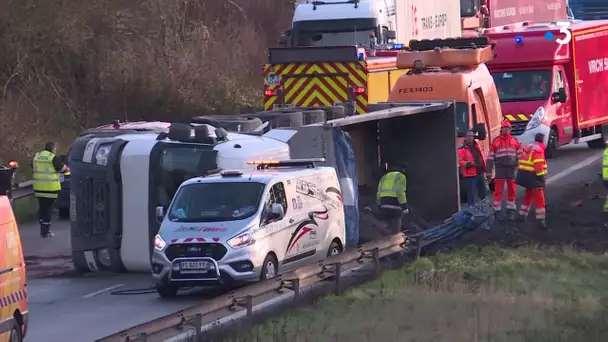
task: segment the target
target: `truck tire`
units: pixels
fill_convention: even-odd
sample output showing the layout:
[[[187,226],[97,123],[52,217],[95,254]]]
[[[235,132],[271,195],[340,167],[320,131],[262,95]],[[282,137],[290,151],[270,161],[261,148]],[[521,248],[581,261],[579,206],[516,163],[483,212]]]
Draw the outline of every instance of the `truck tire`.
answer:
[[[322,123],[326,121],[326,112],[320,109],[314,109],[316,110],[311,110],[303,111],[303,117],[304,125],[314,124],[318,123]]]
[[[72,254],[72,261],[74,268],[78,273],[83,274],[91,272],[91,271],[88,265],[85,257],[84,252],[79,252],[73,251]]]
[[[545,155],[546,159],[552,159],[556,157],[557,149],[559,145],[559,141],[558,134],[556,128],[552,128],[549,135],[547,146],[545,151]]]
[[[326,117],[328,121],[331,120],[338,119],[346,117],[346,109],[344,106],[340,105],[335,105],[337,106],[320,107],[320,109],[323,109],[326,113]]]
[[[257,118],[244,115],[206,115],[204,116],[197,116],[192,118],[191,123],[200,124],[207,124],[219,128],[223,128],[228,131],[237,132],[250,132],[262,125],[262,121]]]
[[[326,121],[326,112],[316,107],[311,108],[295,107],[287,107],[283,108],[280,108],[275,111],[286,113],[302,112],[303,118],[303,124],[306,125],[313,124]]]
[[[268,129],[281,128],[286,128],[291,127],[295,128],[300,127],[304,125],[303,117],[303,113],[300,111],[291,112],[269,111],[264,111],[251,114],[247,114],[247,116],[252,117],[258,118],[263,122],[268,121],[269,123]]]

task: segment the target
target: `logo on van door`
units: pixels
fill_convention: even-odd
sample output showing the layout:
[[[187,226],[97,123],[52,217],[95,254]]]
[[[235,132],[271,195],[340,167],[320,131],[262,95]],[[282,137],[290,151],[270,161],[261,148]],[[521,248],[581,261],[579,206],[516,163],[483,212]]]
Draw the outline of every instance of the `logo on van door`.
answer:
[[[316,236],[316,228],[319,227],[316,219],[324,220],[328,220],[328,210],[326,206],[323,211],[312,211],[307,214],[309,218],[301,222],[294,231],[291,236],[287,246],[286,253],[290,252],[293,248],[305,235],[310,234],[310,239],[314,239]]]

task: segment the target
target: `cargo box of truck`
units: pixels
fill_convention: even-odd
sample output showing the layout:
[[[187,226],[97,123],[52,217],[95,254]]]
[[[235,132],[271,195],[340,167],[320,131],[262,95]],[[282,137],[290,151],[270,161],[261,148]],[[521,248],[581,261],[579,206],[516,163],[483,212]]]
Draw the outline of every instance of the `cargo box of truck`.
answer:
[[[490,29],[486,34],[495,45],[494,59],[488,63],[498,89],[503,116],[512,122],[512,133],[524,144],[532,143],[536,133],[544,133],[547,146],[547,156],[552,158],[558,147],[574,141],[575,143],[586,142],[592,149],[605,147],[608,139],[608,67],[608,21],[564,21],[543,24],[514,26]]]

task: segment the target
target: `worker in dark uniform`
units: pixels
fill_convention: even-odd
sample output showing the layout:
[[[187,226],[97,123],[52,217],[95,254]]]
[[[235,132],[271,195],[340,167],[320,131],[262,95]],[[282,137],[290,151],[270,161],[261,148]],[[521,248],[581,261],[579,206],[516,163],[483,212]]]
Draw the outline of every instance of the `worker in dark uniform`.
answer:
[[[402,219],[403,215],[408,213],[406,190],[407,184],[405,173],[405,166],[397,164],[390,164],[387,173],[380,179],[378,186],[376,199],[382,218],[387,222],[389,231],[394,235],[402,230]]]
[[[40,233],[43,238],[51,237],[55,235],[50,231],[52,207],[61,190],[60,173],[69,172],[67,168],[60,157],[55,155],[56,145],[53,141],[45,144],[45,149],[35,154],[32,165],[33,167],[33,184],[34,194],[38,201],[39,207],[38,214],[40,226]]]

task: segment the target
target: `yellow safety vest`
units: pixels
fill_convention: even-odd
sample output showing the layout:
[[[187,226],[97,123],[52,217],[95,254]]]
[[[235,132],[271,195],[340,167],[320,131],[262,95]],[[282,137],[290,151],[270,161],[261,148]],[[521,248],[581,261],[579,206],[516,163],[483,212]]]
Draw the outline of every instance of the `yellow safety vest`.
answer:
[[[34,157],[33,162],[33,186],[35,197],[53,198],[57,198],[61,188],[59,172],[55,170],[53,163],[54,153],[45,150],[37,153]]]
[[[400,172],[394,171],[386,174],[382,177],[378,185],[377,196],[377,201],[384,197],[389,197],[396,198],[401,205],[407,203],[406,188],[407,185],[406,176]]]
[[[602,172],[602,176],[603,180],[608,181],[608,149],[607,147],[604,151],[603,156]]]

